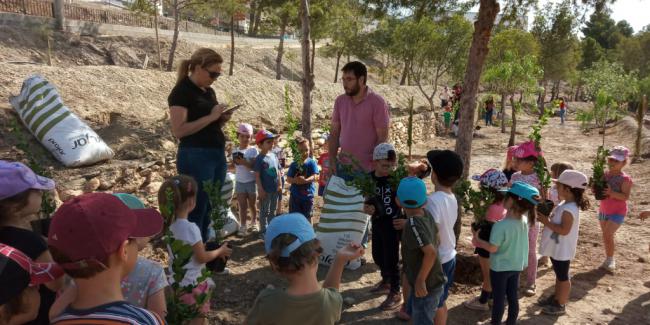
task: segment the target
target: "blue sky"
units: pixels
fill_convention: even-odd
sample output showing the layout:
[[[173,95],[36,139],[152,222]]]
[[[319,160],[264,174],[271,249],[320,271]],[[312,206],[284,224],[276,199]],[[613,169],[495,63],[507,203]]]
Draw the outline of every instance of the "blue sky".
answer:
[[[614,4],[609,6],[612,10],[612,18],[617,21],[622,20],[627,20],[634,29],[636,33],[645,26],[650,25],[650,0],[617,0]]]

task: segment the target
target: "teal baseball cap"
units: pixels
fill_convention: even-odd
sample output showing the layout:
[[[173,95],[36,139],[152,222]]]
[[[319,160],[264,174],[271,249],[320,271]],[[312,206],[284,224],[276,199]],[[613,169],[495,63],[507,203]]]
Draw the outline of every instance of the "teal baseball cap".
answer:
[[[400,181],[397,191],[396,195],[399,202],[402,207],[409,208],[418,208],[422,206],[426,203],[427,195],[427,191],[425,183],[420,178],[414,177],[406,177]]]
[[[537,205],[539,202],[539,198],[540,194],[537,188],[533,187],[533,186],[523,182],[519,181],[515,181],[510,188],[504,189],[500,191],[504,192],[511,193],[521,198],[525,199],[534,205]]]
[[[270,253],[272,249],[272,241],[281,234],[290,234],[298,238],[296,240],[282,250],[281,257],[289,257],[292,252],[299,248],[303,244],[316,238],[316,237],[313,227],[307,219],[306,217],[299,213],[289,213],[273,218],[267,227],[264,239],[266,254]]]
[[[113,195],[122,201],[125,205],[131,209],[145,209],[146,207],[142,201],[134,195],[126,193],[114,193]]]

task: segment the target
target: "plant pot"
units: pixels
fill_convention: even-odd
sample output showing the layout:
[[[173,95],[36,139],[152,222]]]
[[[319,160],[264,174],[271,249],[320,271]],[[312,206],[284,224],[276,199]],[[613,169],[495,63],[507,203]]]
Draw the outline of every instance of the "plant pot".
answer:
[[[46,237],[48,236],[50,225],[52,220],[51,218],[47,218],[45,219],[38,219],[30,222],[31,225],[34,232],[43,236]]]
[[[551,213],[554,207],[554,205],[553,201],[549,200],[545,200],[545,201],[537,205],[537,211],[543,215],[548,217]]]
[[[602,200],[606,199],[605,191],[606,187],[607,186],[604,186],[594,185],[593,189],[594,195],[596,200]]]
[[[218,273],[224,271],[226,264],[228,260],[228,256],[224,258],[217,258],[211,261],[206,263],[206,266],[210,271]],[[213,251],[219,248],[221,245],[220,243],[212,241],[205,243],[205,249],[208,251]],[[228,242],[225,244],[230,248],[232,248],[232,244]]]

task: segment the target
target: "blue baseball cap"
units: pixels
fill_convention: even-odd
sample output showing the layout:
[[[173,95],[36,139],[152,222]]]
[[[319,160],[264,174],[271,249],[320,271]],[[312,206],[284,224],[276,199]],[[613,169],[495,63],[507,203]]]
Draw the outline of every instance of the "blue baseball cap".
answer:
[[[265,249],[267,254],[271,252],[271,245],[273,240],[278,236],[282,234],[290,234],[298,238],[282,250],[281,257],[289,257],[291,253],[305,243],[316,238],[316,237],[313,227],[309,222],[306,217],[299,213],[291,213],[274,217],[267,227],[264,239],[265,245]]]
[[[402,207],[409,208],[418,208],[422,206],[426,203],[427,195],[427,191],[425,183],[420,178],[414,177],[406,177],[400,181],[397,191],[396,195],[399,202]]]
[[[146,207],[139,198],[131,194],[125,193],[114,193],[113,195],[121,200],[125,205],[131,209],[145,209]]]
[[[536,205],[540,202],[538,201],[540,193],[537,188],[533,187],[533,186],[523,182],[519,181],[515,181],[509,189],[504,189],[500,191],[504,192],[511,193],[528,201],[534,205]]]

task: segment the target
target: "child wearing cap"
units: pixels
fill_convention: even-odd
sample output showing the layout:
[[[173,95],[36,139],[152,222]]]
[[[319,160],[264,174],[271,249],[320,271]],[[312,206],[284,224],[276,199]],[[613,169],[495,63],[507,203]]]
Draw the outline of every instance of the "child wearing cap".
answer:
[[[558,194],[561,203],[555,208],[551,218],[537,213],[537,218],[544,226],[540,247],[540,255],[549,256],[556,276],[555,293],[547,298],[540,301],[543,313],[553,315],[561,315],[566,313],[565,305],[568,301],[571,287],[569,275],[570,262],[575,257],[580,224],[579,211],[589,209],[590,205],[585,195],[585,190],[588,185],[588,177],[579,171],[567,169],[555,181]]]
[[[316,178],[319,172],[317,163],[313,158],[309,157],[309,145],[308,140],[303,137],[297,136],[296,141],[303,161],[293,161],[290,165],[287,174],[287,180],[290,184],[289,213],[300,213],[310,220],[311,220],[315,191],[316,193],[315,184]],[[301,168],[298,167],[300,163]]]
[[[471,178],[479,182],[481,188],[487,190],[492,195],[493,199],[485,214],[483,221],[477,225],[480,238],[484,240],[489,241],[490,236],[493,225],[501,220],[505,217],[506,213],[504,206],[504,194],[499,190],[507,186],[508,181],[504,173],[496,169],[489,169],[481,175],[476,175]],[[474,253],[478,255],[482,276],[482,284],[480,296],[476,297],[464,302],[465,307],[475,310],[488,311],[489,309],[488,301],[492,298],[492,290],[490,278],[490,253],[486,250],[473,243],[476,248]]]
[[[55,279],[61,277],[63,273],[62,269],[53,263],[37,263],[20,251],[13,247],[4,244],[0,244],[0,289],[0,324],[14,325],[35,323],[38,324],[49,324],[47,320],[43,323],[34,322],[39,315],[39,308],[41,303],[38,289],[40,284],[51,282]]]
[[[281,192],[280,165],[277,157],[272,151],[276,136],[272,133],[263,129],[256,134],[256,143],[260,149],[260,151],[254,162],[253,169],[255,171],[258,194],[260,205],[259,219],[260,223],[260,230],[262,234],[266,231],[267,225],[276,214],[279,197]]]
[[[269,128],[268,131],[275,135],[273,142],[273,147],[271,151],[276,157],[278,161],[280,168],[278,169],[281,185],[281,189],[279,192],[277,205],[275,215],[280,215],[283,211],[283,203],[282,205],[284,191],[285,187],[285,168],[287,168],[286,162],[286,158],[285,149],[279,145],[280,134],[277,130],[273,128]]]
[[[607,160],[608,170],[605,174],[605,179],[607,183],[607,187],[605,193],[606,198],[600,202],[599,213],[599,221],[603,237],[606,258],[601,267],[611,272],[615,271],[616,267],[614,256],[615,248],[615,234],[618,229],[623,223],[628,211],[627,199],[628,201],[633,185],[631,176],[622,171],[627,164],[628,158],[630,153],[629,149],[623,146],[617,146],[611,149]]]
[[[386,298],[379,307],[383,310],[392,310],[400,306],[403,300],[401,295],[400,284],[399,259],[399,234],[404,223],[398,223],[397,229],[394,224],[395,219],[401,219],[401,214],[395,199],[397,189],[390,183],[390,173],[396,168],[397,160],[397,154],[394,146],[388,143],[381,143],[374,148],[373,155],[373,170],[369,174],[375,182],[376,195],[369,199],[374,201],[372,205],[364,205],[365,212],[371,215],[372,237],[372,256],[375,263],[379,268],[382,280],[370,292],[376,294],[387,294]]]
[[[41,210],[43,191],[53,190],[55,186],[54,180],[37,175],[28,167],[21,163],[0,160],[0,243],[14,247],[25,254],[34,261],[48,263],[53,261],[46,242],[41,235],[34,232],[29,222],[36,218]],[[41,303],[37,318],[32,322],[36,324],[45,324],[49,322],[48,312],[55,300],[57,291],[63,286],[63,278],[46,283],[38,288]]]
[[[240,227],[237,235],[245,236],[248,230],[247,225],[249,207],[251,212],[251,226],[255,231],[257,227],[257,209],[256,205],[257,193],[255,173],[253,170],[254,161],[258,154],[257,148],[249,145],[253,135],[253,127],[247,123],[241,123],[238,128],[237,133],[238,134],[239,146],[233,150],[233,160],[236,170],[236,176],[235,191],[239,207]]]
[[[364,250],[360,245],[352,243],[340,249],[326,276],[322,286],[319,283],[317,278],[318,262],[322,249],[311,224],[301,214],[291,213],[276,217],[269,224],[264,238],[265,250],[272,269],[288,281],[288,288],[265,288],[257,297],[245,321],[246,325],[281,324],[322,325],[334,324],[340,320],[343,300],[341,295],[338,291],[344,266],[347,262],[355,259],[364,254]]]
[[[447,309],[446,302],[449,292],[449,287],[454,283],[454,275],[456,263],[456,237],[454,231],[454,226],[458,217],[458,205],[455,196],[452,191],[452,188],[456,182],[461,177],[463,169],[463,162],[458,154],[449,150],[432,150],[427,153],[427,160],[432,168],[431,177],[431,181],[434,186],[434,192],[427,198],[427,204],[424,208],[435,222],[439,232],[440,244],[438,247],[438,253],[442,266],[443,271],[447,279],[442,295],[440,298],[436,315],[436,324],[446,324],[447,318]]]
[[[134,305],[151,311],[164,318],[167,313],[167,309],[164,289],[168,286],[167,278],[161,265],[142,256],[138,256],[136,263],[132,271],[121,282],[122,293],[126,301]],[[76,285],[73,282],[56,300],[49,313],[51,318],[57,317],[74,299],[77,293]],[[145,205],[134,195],[125,193],[116,193],[112,194],[118,198],[131,209],[146,209]],[[143,250],[150,241],[150,237],[136,239],[139,252]]]
[[[328,150],[329,142],[329,133],[322,134],[322,138],[324,141],[322,147],[324,151],[320,155],[318,159],[318,165],[320,166],[319,181],[318,195],[322,197],[324,193],[325,188],[329,179],[330,174],[329,170],[330,166],[329,154]]]
[[[541,184],[539,179],[533,168],[538,160],[541,153],[537,151],[536,147],[533,141],[529,141],[517,145],[513,150],[513,154],[515,163],[515,167],[518,171],[510,178],[510,185],[517,181],[526,183],[534,187],[541,192]],[[529,242],[529,246],[528,266],[526,272],[526,286],[524,292],[525,296],[534,296],[536,293],[536,280],[538,264],[537,255],[537,241],[540,230],[540,225],[534,218],[529,225],[529,232],[528,236]]]
[[[161,186],[158,193],[159,207],[166,207],[173,206],[174,211],[163,209],[163,216],[169,224],[169,229],[173,237],[192,248],[192,258],[184,265],[185,275],[178,285],[182,287],[193,286],[193,291],[182,296],[181,301],[188,305],[195,304],[199,295],[204,294],[208,296],[198,310],[202,313],[196,318],[192,320],[191,324],[203,324],[207,322],[206,316],[210,309],[210,299],[211,291],[214,287],[214,283],[211,278],[198,282],[206,267],[206,263],[219,258],[229,257],[232,251],[227,244],[223,244],[218,249],[208,251],[201,239],[200,231],[197,225],[188,220],[189,213],[195,208],[198,186],[193,178],[185,175],[177,175],[165,181]],[[169,264],[170,282],[174,284],[173,255],[169,246],[168,249],[172,260]]]
[[[48,242],[53,258],[75,282],[77,289],[76,297],[64,311],[51,320],[51,324],[109,323],[114,322],[146,324],[165,324],[161,316],[142,308],[133,305],[125,301],[120,284],[122,279],[132,271],[137,261],[138,252],[137,239],[151,237],[162,231],[163,221],[161,215],[154,209],[130,209],[119,199],[111,194],[99,193],[88,193],[66,201],[54,214],[50,227]]]
[[[426,185],[422,180],[416,177],[408,177],[400,181],[396,197],[399,205],[403,210],[407,218],[401,236],[401,251],[405,277],[411,289],[406,304],[406,312],[414,324],[433,324],[446,281],[438,252],[439,238],[438,228],[434,219],[424,207],[427,202]]]
[[[528,262],[528,223],[534,220],[536,213],[536,206],[539,202],[539,191],[531,185],[521,182],[514,182],[507,191],[504,206],[507,210],[506,216],[502,221],[495,223],[492,229],[489,242],[479,238],[479,231],[473,230],[473,241],[480,247],[490,252],[490,277],[492,286],[493,302],[491,319],[481,324],[500,324],[504,313],[506,296],[508,303],[508,316],[505,324],[516,324],[519,311],[518,295],[519,277],[520,272],[525,268]]]

